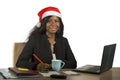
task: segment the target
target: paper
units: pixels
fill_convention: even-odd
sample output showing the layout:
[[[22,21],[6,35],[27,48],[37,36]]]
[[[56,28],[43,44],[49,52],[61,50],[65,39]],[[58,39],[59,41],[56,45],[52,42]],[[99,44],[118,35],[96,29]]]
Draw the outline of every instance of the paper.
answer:
[[[79,73],[72,71],[64,71],[62,72],[68,75],[74,75],[79,74]]]
[[[7,69],[0,69],[0,72],[8,79],[15,78],[19,78],[17,76],[12,73]]]
[[[61,74],[59,72],[53,71],[49,71],[47,72],[40,72],[40,74],[41,74],[45,77],[50,77],[50,75],[55,74]]]

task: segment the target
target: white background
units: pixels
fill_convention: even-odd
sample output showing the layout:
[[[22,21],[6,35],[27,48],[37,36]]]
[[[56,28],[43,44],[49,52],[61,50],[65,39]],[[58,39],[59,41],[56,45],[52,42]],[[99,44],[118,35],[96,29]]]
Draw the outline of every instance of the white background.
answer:
[[[120,53],[120,28],[119,30],[120,24],[120,0],[0,0],[0,68],[4,68],[11,67],[13,63],[12,64],[13,52],[13,46],[14,42],[21,42],[25,41],[29,33],[29,32],[38,21],[39,17],[38,19],[37,13],[43,8],[47,6],[54,6],[59,8],[62,14],[62,18],[65,28],[64,32],[64,36],[68,38],[70,45],[78,63],[78,67],[87,64],[100,64],[103,50],[103,46],[107,44],[117,43],[113,66],[116,67],[120,67],[120,61],[119,63]]]

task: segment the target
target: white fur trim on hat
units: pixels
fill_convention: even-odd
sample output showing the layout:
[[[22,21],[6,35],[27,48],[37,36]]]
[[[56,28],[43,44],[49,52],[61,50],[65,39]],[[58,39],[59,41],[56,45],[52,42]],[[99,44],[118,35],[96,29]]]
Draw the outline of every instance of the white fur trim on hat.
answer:
[[[53,15],[61,18],[61,14],[57,12],[53,11],[49,11],[45,12],[42,16],[42,19],[48,16],[49,16]]]

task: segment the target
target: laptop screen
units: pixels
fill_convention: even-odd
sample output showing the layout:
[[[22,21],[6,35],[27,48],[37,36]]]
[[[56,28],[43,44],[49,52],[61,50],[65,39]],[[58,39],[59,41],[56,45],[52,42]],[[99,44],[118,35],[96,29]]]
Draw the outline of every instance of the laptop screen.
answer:
[[[100,70],[101,68],[101,72],[103,72],[109,70],[111,68],[112,68],[114,56],[116,47],[116,44],[112,44],[104,46],[103,54],[102,59],[101,66]]]

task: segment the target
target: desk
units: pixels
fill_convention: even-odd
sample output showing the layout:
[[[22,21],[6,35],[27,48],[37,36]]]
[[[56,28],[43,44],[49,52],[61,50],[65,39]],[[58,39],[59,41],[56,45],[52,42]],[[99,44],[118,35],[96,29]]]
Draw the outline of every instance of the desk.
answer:
[[[9,80],[120,80],[120,68],[116,67],[115,67],[111,69],[110,70],[100,74],[95,74],[85,73],[81,73],[81,71],[79,75],[68,75],[66,79],[55,79],[47,77],[43,77],[41,74],[39,78],[31,78],[17,79],[6,79]],[[0,80],[1,80],[1,79],[0,78]],[[2,78],[2,80],[3,80],[3,79]]]

